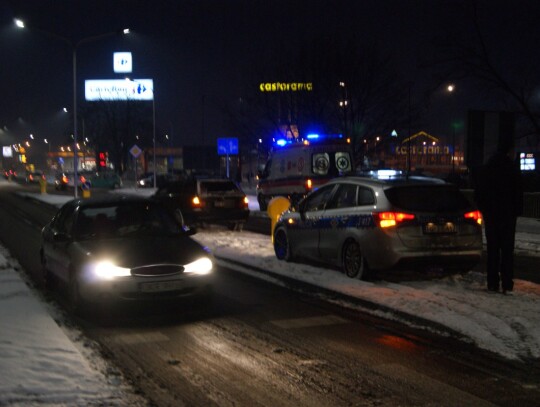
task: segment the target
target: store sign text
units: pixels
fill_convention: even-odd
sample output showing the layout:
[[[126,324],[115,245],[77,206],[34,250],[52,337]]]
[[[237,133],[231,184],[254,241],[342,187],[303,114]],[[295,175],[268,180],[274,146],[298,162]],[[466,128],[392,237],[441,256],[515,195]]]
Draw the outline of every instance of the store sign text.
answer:
[[[410,153],[414,155],[414,154],[421,155],[446,155],[450,154],[450,146],[411,146],[411,150]],[[402,155],[408,154],[408,146],[397,146],[395,150],[395,154],[399,155],[404,154]]]
[[[274,82],[272,83],[261,83],[259,87],[261,92],[272,92],[291,91],[295,92],[296,91],[313,91],[313,84],[310,82],[306,83],[296,82],[290,83]]]

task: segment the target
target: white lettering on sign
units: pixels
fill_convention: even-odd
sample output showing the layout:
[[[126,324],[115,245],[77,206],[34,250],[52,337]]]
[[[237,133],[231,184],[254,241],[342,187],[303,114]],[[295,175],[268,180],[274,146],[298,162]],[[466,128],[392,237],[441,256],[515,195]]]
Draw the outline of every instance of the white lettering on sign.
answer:
[[[149,101],[153,100],[154,95],[153,88],[153,79],[136,79],[132,80],[85,80],[85,99],[88,101],[103,101],[126,100],[136,100]]]

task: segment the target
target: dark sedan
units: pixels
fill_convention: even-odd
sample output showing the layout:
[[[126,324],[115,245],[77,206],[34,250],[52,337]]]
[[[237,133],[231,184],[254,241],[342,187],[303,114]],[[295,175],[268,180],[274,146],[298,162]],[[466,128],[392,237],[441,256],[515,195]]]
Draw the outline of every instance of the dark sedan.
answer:
[[[192,178],[170,183],[158,189],[154,198],[161,203],[172,213],[189,225],[199,225],[207,223],[227,225],[231,230],[241,230],[249,215],[248,200],[246,196],[236,183],[228,179],[216,178]]]
[[[108,196],[103,198],[81,199],[73,200],[65,204],[42,231],[41,259],[44,279],[47,284],[57,279],[68,285],[69,306],[76,312],[83,303],[111,299],[174,298],[197,294],[210,294],[212,279],[212,257],[208,251],[189,237],[190,232],[177,222],[157,203],[148,199],[132,196]]]

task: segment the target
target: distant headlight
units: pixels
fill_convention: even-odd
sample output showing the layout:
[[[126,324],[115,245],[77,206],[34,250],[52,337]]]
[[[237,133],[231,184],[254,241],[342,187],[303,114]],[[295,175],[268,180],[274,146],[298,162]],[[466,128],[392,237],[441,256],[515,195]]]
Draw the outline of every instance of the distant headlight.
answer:
[[[201,275],[209,274],[212,270],[213,265],[211,259],[205,257],[195,261],[184,266],[184,273],[192,273],[196,274]]]
[[[109,261],[103,261],[98,263],[93,266],[93,271],[96,276],[103,279],[111,279],[119,277],[126,277],[131,275],[131,269],[127,268],[119,267],[115,265]]]

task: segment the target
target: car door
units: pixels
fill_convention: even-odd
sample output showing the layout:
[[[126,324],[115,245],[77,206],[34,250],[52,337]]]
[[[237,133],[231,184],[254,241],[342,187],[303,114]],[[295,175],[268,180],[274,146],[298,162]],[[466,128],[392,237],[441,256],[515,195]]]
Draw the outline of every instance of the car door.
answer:
[[[319,250],[321,259],[330,263],[339,264],[341,248],[346,239],[352,238],[361,244],[362,240],[366,238],[367,234],[373,225],[372,214],[371,214],[375,200],[374,192],[369,188],[352,183],[344,183],[339,186],[332,199],[328,204],[322,216],[322,222],[325,226],[320,229]]]
[[[290,234],[289,232],[291,246],[295,255],[312,258],[319,258],[319,232],[321,227],[323,227],[322,218],[326,204],[330,200],[337,185],[326,185],[311,194],[301,202],[299,209],[300,215],[298,222],[291,229],[289,226]]]
[[[75,209],[76,209],[74,205],[64,206],[62,211],[51,227],[52,236],[51,237],[49,255],[49,267],[53,273],[65,281],[68,281],[69,275],[70,257],[69,259],[68,248],[72,241],[72,232]]]

